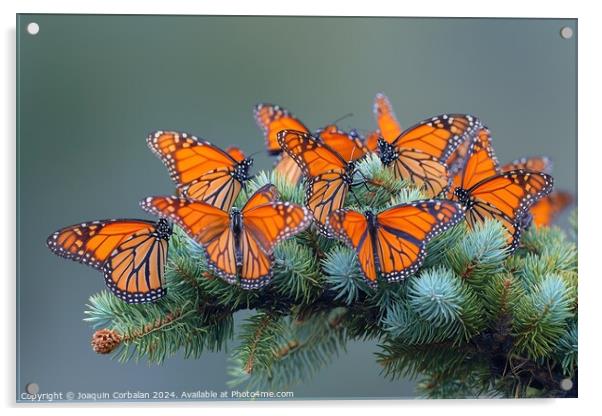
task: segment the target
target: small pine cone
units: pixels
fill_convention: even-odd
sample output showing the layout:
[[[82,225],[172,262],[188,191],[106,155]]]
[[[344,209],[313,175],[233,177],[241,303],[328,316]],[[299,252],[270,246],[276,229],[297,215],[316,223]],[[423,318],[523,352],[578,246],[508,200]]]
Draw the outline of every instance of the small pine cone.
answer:
[[[121,337],[116,331],[108,329],[102,329],[95,332],[92,337],[91,344],[94,351],[99,354],[109,354],[119,345],[121,341]]]

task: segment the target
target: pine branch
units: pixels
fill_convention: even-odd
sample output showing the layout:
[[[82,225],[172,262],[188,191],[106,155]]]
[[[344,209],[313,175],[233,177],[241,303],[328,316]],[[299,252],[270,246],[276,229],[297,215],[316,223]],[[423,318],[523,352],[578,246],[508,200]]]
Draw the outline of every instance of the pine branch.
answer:
[[[322,268],[324,272],[326,283],[335,294],[335,300],[341,299],[347,306],[358,300],[361,293],[368,293],[368,286],[361,276],[356,255],[351,249],[341,246],[336,246],[328,252],[322,262]]]
[[[328,365],[340,352],[344,351],[347,338],[343,324],[347,311],[343,308],[336,308],[331,311],[318,313],[301,320],[290,317],[282,321],[283,335],[270,355],[271,365],[269,369],[256,367],[252,373],[247,372],[244,360],[239,356],[235,355],[231,361],[229,372],[231,377],[230,386],[238,386],[243,385],[247,389],[273,390],[278,389],[290,389],[295,385],[307,381],[322,368]]]
[[[114,352],[122,360],[145,358],[156,364],[182,350],[187,357],[199,357],[203,351],[222,351],[234,336],[233,314],[244,309],[255,311],[238,329],[235,349],[231,352],[231,385],[278,390],[308,380],[343,351],[348,340],[371,340],[381,343],[377,358],[388,378],[414,377],[420,380],[420,391],[429,397],[519,397],[576,395],[577,355],[577,247],[558,227],[532,227],[524,233],[521,247],[509,256],[504,234],[499,222],[488,221],[472,230],[462,223],[433,239],[427,246],[428,254],[419,272],[400,283],[379,282],[376,288],[370,288],[362,277],[355,252],[334,239],[324,238],[313,227],[276,246],[274,253],[273,276],[269,285],[261,290],[245,290],[222,281],[207,268],[203,248],[175,226],[165,274],[166,297],[154,304],[128,305],[106,291],[90,297],[85,320],[99,329],[93,337],[93,348],[100,353]],[[399,180],[373,155],[361,160],[346,207],[378,212],[396,204],[411,202],[425,197],[412,185]],[[275,183],[282,200],[303,204],[305,197],[304,184],[293,185],[273,172],[261,172],[248,183],[235,202],[240,208],[255,190],[268,183]],[[561,391],[559,382],[564,376],[573,378],[575,386],[571,391]],[[572,220],[576,229],[576,212]]]
[[[499,222],[488,220],[478,227],[472,232],[467,234],[451,251],[449,255],[449,262],[456,273],[464,280],[473,287],[478,289],[483,287],[484,283],[493,275],[502,269],[502,262],[507,257],[506,243],[503,228]]]
[[[240,338],[242,342],[240,346],[234,351],[233,357],[242,363],[244,372],[250,374],[257,370],[269,371],[272,363],[276,358],[277,349],[275,346],[283,341],[285,328],[281,324],[280,317],[268,313],[260,312],[245,321],[241,327],[241,331]]]
[[[525,352],[531,357],[536,358],[550,357],[558,340],[566,333],[568,319],[572,317],[571,309],[570,292],[562,278],[556,275],[549,275],[536,285],[531,293],[524,297],[518,305],[516,310],[514,328],[516,335],[516,344],[518,351]]]

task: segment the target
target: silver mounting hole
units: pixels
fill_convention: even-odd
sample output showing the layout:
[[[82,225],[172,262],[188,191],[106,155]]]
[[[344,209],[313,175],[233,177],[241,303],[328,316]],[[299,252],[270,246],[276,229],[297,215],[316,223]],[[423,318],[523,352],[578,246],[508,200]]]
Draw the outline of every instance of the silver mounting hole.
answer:
[[[573,385],[572,379],[566,378],[562,380],[561,379],[560,385],[561,389],[565,391],[568,391],[572,389]]]
[[[28,383],[25,387],[26,392],[29,394],[34,395],[38,393],[39,391],[39,385],[36,383]]]
[[[564,39],[569,39],[573,37],[573,29],[570,27],[566,26],[560,29],[560,36]]]
[[[27,32],[31,35],[36,35],[38,34],[40,29],[39,24],[35,22],[32,22],[27,25]]]

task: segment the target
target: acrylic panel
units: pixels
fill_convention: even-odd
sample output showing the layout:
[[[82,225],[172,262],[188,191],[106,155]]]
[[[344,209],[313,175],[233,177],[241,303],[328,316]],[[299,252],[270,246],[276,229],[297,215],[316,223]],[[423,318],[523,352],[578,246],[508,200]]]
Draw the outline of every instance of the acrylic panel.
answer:
[[[543,19],[88,15],[25,15],[17,15],[17,146],[18,150],[17,401],[103,401],[369,399],[504,397],[573,397],[577,395],[576,267],[577,135],[577,20]],[[255,190],[274,182],[281,200],[230,212],[230,206],[243,207]],[[530,160],[501,172],[504,164],[531,155],[550,158]],[[145,221],[111,224],[92,223],[111,217]],[[483,158],[493,161],[490,141],[500,168],[483,166]],[[262,121],[270,131],[272,154],[268,152]],[[305,167],[298,183],[291,176],[298,164]],[[165,196],[146,203],[146,212],[138,205],[148,197]],[[474,174],[476,157],[485,174]],[[51,235],[73,223],[78,228]],[[81,265],[52,253],[83,260]],[[221,151],[233,146],[245,155]],[[490,210],[475,202],[481,194]],[[332,197],[332,211],[320,204]],[[467,180],[450,184],[456,173]],[[252,157],[252,167],[240,161]]]

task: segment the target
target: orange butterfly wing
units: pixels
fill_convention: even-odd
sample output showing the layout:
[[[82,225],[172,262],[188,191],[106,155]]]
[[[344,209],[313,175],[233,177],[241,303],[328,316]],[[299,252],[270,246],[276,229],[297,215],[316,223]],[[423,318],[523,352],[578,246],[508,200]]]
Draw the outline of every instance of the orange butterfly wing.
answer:
[[[285,130],[278,133],[278,139],[281,146],[293,159],[302,170],[307,179],[306,192],[306,205],[318,223],[319,231],[328,236],[327,220],[330,213],[338,209],[342,208],[349,188],[349,164],[337,153],[318,139],[307,133]]]
[[[419,188],[423,190],[428,197],[435,197],[442,193],[449,186],[449,175],[447,166],[443,163],[439,162],[436,158],[420,150],[406,148],[397,150],[397,157],[393,163],[394,174],[397,179],[408,180]]]
[[[247,201],[244,206],[242,210],[243,212],[251,209],[255,207],[276,201],[279,197],[279,193],[275,185],[271,184],[266,184],[255,191]]]
[[[387,96],[382,93],[378,93],[375,98],[373,108],[373,112],[375,116],[380,134],[387,142],[393,142],[402,132],[402,128],[396,117],[392,106]]]
[[[337,210],[329,216],[328,225],[333,235],[355,249],[363,275],[370,285],[375,286],[377,279],[376,268],[380,270],[382,276],[389,282],[399,281],[415,273],[422,264],[426,253],[426,244],[435,236],[458,223],[464,217],[464,210],[461,205],[451,201],[439,200],[426,200],[392,207],[375,216],[371,213],[363,215],[355,211]],[[370,222],[374,224],[371,229]]]
[[[47,241],[47,245],[55,254],[93,267],[103,271],[106,285],[117,296],[128,303],[143,303],[156,301],[165,295],[163,278],[168,248],[168,241],[171,234],[171,228],[164,219],[157,223],[141,220],[120,219],[96,221],[76,225],[64,228],[52,234]]]
[[[273,185],[267,185],[254,194],[242,210],[243,225],[240,236],[240,252],[241,260],[240,283],[243,288],[254,289],[262,287],[269,282],[272,274],[273,254],[274,246],[281,241],[291,237],[304,230],[310,223],[310,217],[308,211],[304,208],[295,204],[265,200],[265,194],[272,195]],[[258,192],[264,194],[258,196]]]
[[[365,147],[370,151],[368,152],[376,152],[378,148],[378,140],[380,136],[379,132],[377,131],[373,131],[368,134],[365,139],[364,142]]]
[[[390,282],[399,281],[415,273],[422,264],[426,253],[426,245],[433,237],[455,225],[464,217],[464,209],[460,204],[445,200],[424,200],[392,207],[378,214],[376,218],[376,252],[378,256],[379,268],[383,277]]]
[[[275,172],[281,177],[286,179],[289,183],[296,184],[302,179],[303,173],[301,169],[293,159],[286,153],[282,153],[280,157],[274,168]]]
[[[369,284],[372,286],[376,285],[377,279],[376,264],[376,260],[374,256],[374,245],[368,227],[368,223],[366,217],[362,214],[356,211],[348,210],[336,210],[330,214],[327,225],[331,235],[345,242],[345,244],[354,249],[356,252],[362,274]]]
[[[244,183],[248,178],[247,173],[252,163],[251,159],[239,162],[227,153],[210,143],[184,133],[158,131],[148,137],[147,143],[151,150],[161,159],[168,169],[181,194],[187,198],[208,203],[221,209],[228,210],[232,205]]]
[[[423,121],[409,128],[400,134],[391,144],[396,148],[411,148],[423,151],[442,162],[446,162],[459,145],[465,141],[470,139],[479,124],[478,120],[474,117],[470,115],[458,114],[443,114]]]
[[[462,169],[468,155],[470,147],[474,139],[473,137],[469,137],[468,139],[462,142],[446,161],[446,163],[453,174]],[[491,133],[487,127],[482,126],[478,131],[476,135],[477,138],[485,148],[490,147],[492,148],[491,137]]]
[[[225,150],[228,155],[233,158],[236,162],[240,163],[244,161],[246,157],[244,153],[241,149],[236,146],[230,146],[225,149]]]
[[[510,252],[517,248],[524,225],[524,219],[532,205],[551,192],[553,185],[553,178],[547,174],[521,170],[515,170],[482,180],[467,191],[466,198],[459,198],[461,203],[467,205],[468,211],[466,216],[468,223],[471,228],[489,218],[499,220],[506,230]]]
[[[535,225],[539,227],[551,225],[557,215],[568,207],[573,202],[573,198],[570,193],[561,191],[555,191],[544,197],[532,206],[530,211]]]
[[[257,124],[264,134],[266,142],[266,146],[269,153],[275,155],[281,153],[281,149],[277,139],[277,133],[282,130],[288,129],[309,132],[303,123],[292,115],[289,111],[277,105],[263,103],[255,106],[254,111],[254,116]]]
[[[552,161],[545,156],[536,156],[532,157],[527,157],[516,160],[510,163],[506,164],[502,167],[502,171],[506,172],[508,171],[521,169],[550,174],[552,170]]]
[[[347,166],[347,162],[341,156],[320,140],[305,132],[292,130],[283,130],[278,133],[278,141],[281,147],[297,164],[301,168],[304,175],[311,178],[327,171],[336,170],[344,172]]]
[[[337,171],[328,171],[312,178],[307,182],[306,195],[306,205],[316,221],[320,232],[327,237],[331,237],[329,228],[327,226],[327,221],[330,213],[342,208],[349,190],[349,186],[341,172]]]
[[[315,132],[319,138],[333,150],[339,154],[345,161],[357,160],[361,158],[370,151],[364,144],[360,136],[353,131],[349,133],[343,131],[334,125],[330,125]]]
[[[460,182],[455,185],[465,189],[469,189],[481,181],[487,178],[492,177],[500,173],[499,163],[494,153],[490,135],[488,133],[485,135],[479,135],[472,140],[466,156],[466,160],[463,169],[457,176]]]
[[[235,240],[230,221],[229,213],[211,205],[201,202],[193,201],[183,198],[158,196],[146,198],[140,205],[146,211],[152,214],[169,218],[179,225],[189,236],[204,247],[208,266],[217,275],[230,283],[236,282],[237,269]]]

